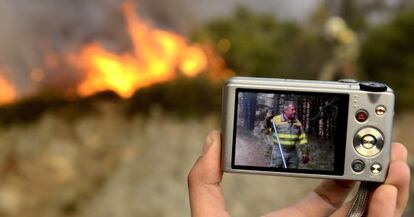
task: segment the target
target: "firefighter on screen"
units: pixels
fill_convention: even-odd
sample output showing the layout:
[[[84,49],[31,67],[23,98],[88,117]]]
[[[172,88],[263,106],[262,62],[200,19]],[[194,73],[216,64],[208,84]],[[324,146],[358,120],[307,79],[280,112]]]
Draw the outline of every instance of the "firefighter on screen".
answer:
[[[301,123],[295,116],[296,112],[296,108],[295,104],[291,101],[286,101],[283,106],[283,113],[274,117],[271,111],[266,114],[265,122],[265,126],[268,130],[268,133],[271,138],[272,143],[272,152],[271,167],[282,168],[298,168],[299,163],[299,159],[297,150],[297,146],[299,146],[302,154],[301,159],[304,164],[308,163],[309,159],[309,153],[307,145],[307,139]]]

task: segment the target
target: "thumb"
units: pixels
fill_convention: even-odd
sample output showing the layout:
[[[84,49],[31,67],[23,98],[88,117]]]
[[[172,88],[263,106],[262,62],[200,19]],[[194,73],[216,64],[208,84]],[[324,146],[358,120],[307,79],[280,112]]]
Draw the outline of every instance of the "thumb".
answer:
[[[223,173],[221,169],[220,162],[221,149],[220,134],[218,131],[211,131],[204,142],[202,154],[197,160],[190,172],[188,178],[188,183],[190,202],[191,212],[193,217],[198,216],[229,216],[226,210],[224,198],[220,184],[222,179]]]

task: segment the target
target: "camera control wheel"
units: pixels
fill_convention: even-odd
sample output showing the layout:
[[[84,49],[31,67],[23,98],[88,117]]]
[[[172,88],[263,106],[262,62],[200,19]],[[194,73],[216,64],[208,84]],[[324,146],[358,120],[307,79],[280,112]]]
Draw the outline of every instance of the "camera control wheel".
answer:
[[[387,86],[385,84],[377,82],[369,81],[364,81],[359,83],[360,86],[360,90],[374,92],[383,92],[387,90]]]
[[[355,150],[361,155],[365,157],[369,157],[373,156],[377,154],[382,150],[384,143],[384,138],[381,132],[375,128],[371,127],[365,127],[357,132],[354,137],[353,141]]]

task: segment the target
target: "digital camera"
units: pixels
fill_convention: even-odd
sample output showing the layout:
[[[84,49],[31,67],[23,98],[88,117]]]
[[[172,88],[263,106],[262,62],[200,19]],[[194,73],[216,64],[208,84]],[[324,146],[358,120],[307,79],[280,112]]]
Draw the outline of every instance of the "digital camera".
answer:
[[[359,82],[352,80],[328,81],[313,81],[282,79],[242,77],[233,77],[225,83],[223,90],[222,127],[222,168],[225,172],[321,178],[378,182],[384,182],[390,159],[392,127],[395,97],[392,89],[384,84],[376,82]]]

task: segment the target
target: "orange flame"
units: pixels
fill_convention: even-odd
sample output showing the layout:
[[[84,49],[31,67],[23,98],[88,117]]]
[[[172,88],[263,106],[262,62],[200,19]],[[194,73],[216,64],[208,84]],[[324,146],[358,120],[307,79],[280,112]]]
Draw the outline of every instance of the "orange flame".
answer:
[[[1,74],[6,74],[1,72],[1,68],[0,71],[0,104],[6,104],[12,102],[16,99],[16,92],[15,87]]]
[[[80,55],[82,64],[86,71],[85,79],[78,87],[79,94],[86,96],[104,90],[113,90],[123,97],[129,97],[139,88],[145,87],[155,83],[164,82],[173,79],[179,69],[185,76],[195,76],[207,67],[207,57],[200,45],[189,45],[181,35],[154,28],[149,24],[141,19],[135,14],[134,5],[131,1],[126,1],[123,6],[123,11],[126,19],[128,31],[130,37],[134,48],[134,53],[117,54],[107,51],[96,43],[85,46]]]

